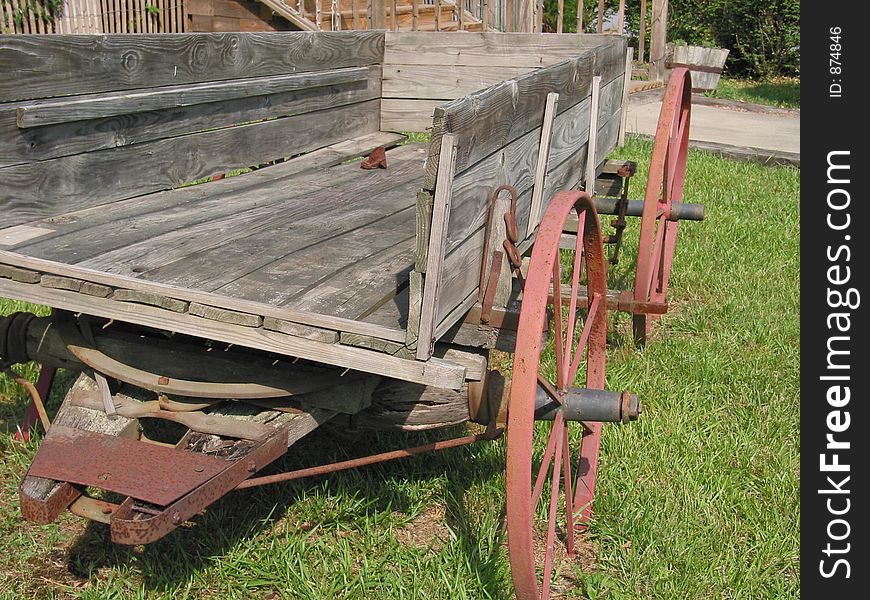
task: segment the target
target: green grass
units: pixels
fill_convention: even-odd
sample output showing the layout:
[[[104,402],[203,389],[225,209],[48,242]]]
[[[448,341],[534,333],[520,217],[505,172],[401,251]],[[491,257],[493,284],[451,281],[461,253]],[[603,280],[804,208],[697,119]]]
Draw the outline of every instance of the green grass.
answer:
[[[800,79],[784,77],[766,81],[760,81],[736,79],[722,77],[719,82],[717,89],[707,93],[709,97],[737,100],[752,103],[787,108],[800,109]]]
[[[583,561],[562,564],[559,590],[566,598],[617,599],[799,598],[799,404],[799,171],[726,161],[692,151],[689,159],[686,196],[707,206],[706,222],[681,224],[672,283],[671,312],[665,316],[654,339],[641,351],[632,345],[628,315],[611,315],[607,381],[610,389],[630,388],[641,396],[646,410],[640,420],[627,426],[605,426],[595,519],[583,543]],[[0,598],[511,598],[511,589],[504,534],[498,526],[504,500],[504,443],[480,444],[320,478],[232,493],[196,519],[196,524],[142,549],[111,545],[106,527],[65,515],[55,525],[39,526],[20,520],[16,487],[37,445],[14,442],[9,433],[0,433],[3,455],[0,465]],[[306,439],[272,471],[424,443],[439,435],[365,435],[351,439],[328,427]],[[23,392],[0,378],[0,419],[14,424],[24,411]],[[632,221],[622,259],[610,279],[629,281],[638,222]],[[648,142],[631,139],[616,155],[641,161],[638,178],[642,180],[651,148]],[[56,390],[48,410],[55,411],[64,390]],[[639,197],[643,182],[634,181],[632,197]],[[0,300],[2,313],[17,308]],[[21,370],[33,379],[36,370],[27,366]],[[461,434],[463,427],[442,434]]]

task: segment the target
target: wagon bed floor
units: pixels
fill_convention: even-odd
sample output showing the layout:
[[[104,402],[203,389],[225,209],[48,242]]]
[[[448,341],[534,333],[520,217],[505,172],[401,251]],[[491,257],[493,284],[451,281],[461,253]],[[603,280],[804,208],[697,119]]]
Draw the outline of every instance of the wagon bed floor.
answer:
[[[26,256],[234,298],[349,319],[361,319],[388,302],[407,285],[408,273],[413,268],[415,245],[415,202],[426,145],[410,143],[388,151],[388,169],[362,170],[357,160],[326,168],[314,166],[297,173],[292,161],[238,176],[54,216],[27,225],[51,231],[3,249]]]

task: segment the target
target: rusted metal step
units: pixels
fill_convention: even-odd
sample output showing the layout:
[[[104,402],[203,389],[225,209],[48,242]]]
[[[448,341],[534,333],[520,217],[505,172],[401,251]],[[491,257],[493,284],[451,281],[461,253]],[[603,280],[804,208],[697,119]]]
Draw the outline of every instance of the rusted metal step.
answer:
[[[43,523],[54,521],[68,506],[73,513],[110,524],[112,541],[125,544],[145,544],[161,538],[286,452],[288,447],[337,414],[334,410],[304,406],[287,399],[274,399],[267,408],[237,401],[187,402],[183,400],[149,399],[155,394],[129,385],[112,395],[118,414],[109,416],[102,408],[101,392],[93,378],[83,374],[69,391],[18,490],[24,518]],[[151,441],[142,434],[140,419],[155,418],[184,423],[189,429],[175,444]],[[84,495],[89,487],[127,497],[119,504]]]

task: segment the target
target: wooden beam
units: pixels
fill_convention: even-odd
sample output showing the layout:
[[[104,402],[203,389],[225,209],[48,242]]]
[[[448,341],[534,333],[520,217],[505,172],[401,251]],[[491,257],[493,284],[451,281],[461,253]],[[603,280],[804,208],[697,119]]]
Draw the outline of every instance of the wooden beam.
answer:
[[[605,4],[605,0],[598,0],[597,21],[597,32],[602,34],[603,30],[603,25]]]
[[[160,110],[298,90],[365,81],[368,76],[368,67],[354,67],[328,71],[274,76],[145,89],[133,92],[116,92],[84,96],[68,100],[35,101],[17,108],[17,124],[19,128],[26,128]]]
[[[434,204],[429,237],[426,274],[423,291],[423,299],[417,349],[417,359],[426,360],[431,356],[434,344],[434,333],[438,304],[438,289],[445,256],[446,234],[449,218],[456,156],[455,139],[453,135],[447,134],[442,137],[439,167],[435,189]]]
[[[630,85],[631,79],[634,49],[630,47],[626,51],[625,72],[623,82],[623,91],[621,107],[621,116],[619,134],[617,144],[621,148],[624,144],[627,125],[627,120]]]
[[[592,88],[590,118],[588,149],[586,165],[585,186],[585,190],[590,196],[594,196],[594,187],[596,176],[596,171],[597,163],[596,159],[598,128],[598,116],[600,100],[601,80],[601,76],[594,76],[592,83]]]
[[[386,0],[371,0],[371,19],[369,25],[369,29],[386,29]]]
[[[206,292],[201,292],[163,284],[147,282],[136,278],[102,272],[24,256],[0,250],[0,265],[79,279],[99,284],[152,293],[185,301],[198,302],[212,306],[245,312],[327,329],[352,332],[395,341],[402,341],[406,338],[403,332],[391,328],[349,319],[314,314],[283,307],[278,307],[250,301],[230,298]]]
[[[535,170],[534,186],[527,228],[528,232],[534,230],[540,222],[546,174],[548,166],[553,124],[556,114],[559,93],[549,93],[547,99],[547,104],[545,109],[538,154]]]
[[[649,79],[655,81],[664,81],[665,70],[668,0],[653,0],[652,29],[652,35],[650,53],[650,74]]]
[[[324,32],[268,32],[246,33],[242,44],[238,34],[209,33],[174,36],[147,34],[126,37],[64,36],[15,36],[5,40],[0,58],[0,71],[7,73],[0,81],[0,102],[114,91],[139,88],[145,82],[154,87],[313,71],[383,63],[384,33],[376,31]]]
[[[0,296],[28,301],[69,310],[218,341],[304,359],[358,371],[458,390],[464,382],[466,369],[449,361],[433,357],[424,362],[403,359],[359,348],[324,343],[257,328],[243,327],[173,312],[150,306],[129,304],[112,300],[87,296],[79,293],[16,282],[8,279],[0,279]]]
[[[640,0],[639,38],[638,53],[638,59],[641,63],[645,62],[646,38],[646,28],[647,6],[647,0]]]

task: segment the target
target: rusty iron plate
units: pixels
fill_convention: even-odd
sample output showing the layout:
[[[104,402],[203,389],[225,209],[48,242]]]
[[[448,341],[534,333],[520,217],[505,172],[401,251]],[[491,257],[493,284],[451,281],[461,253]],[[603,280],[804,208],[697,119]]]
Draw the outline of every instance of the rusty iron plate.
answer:
[[[57,425],[53,425],[40,446],[28,472],[32,476],[95,487],[163,506],[168,505],[220,473],[232,464],[226,461],[205,455],[173,449],[169,447]]]

